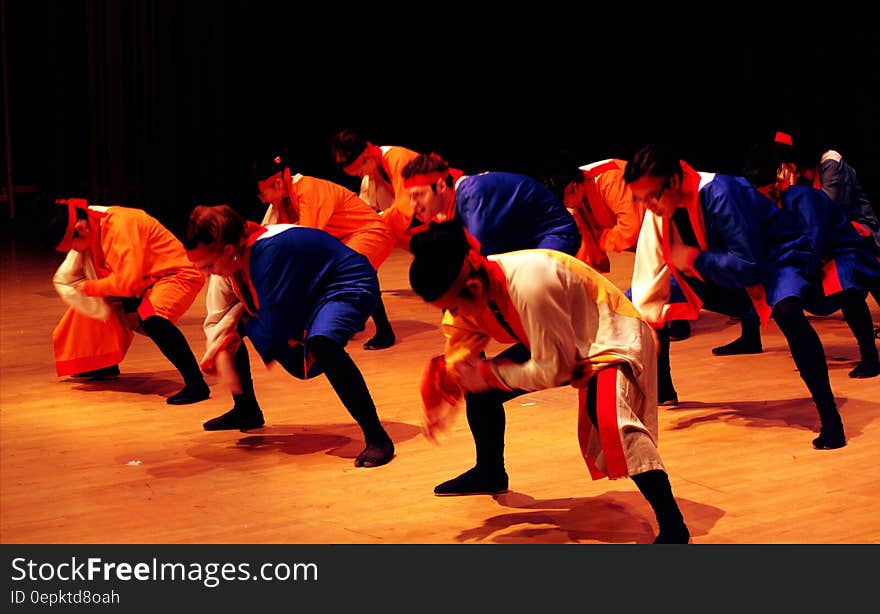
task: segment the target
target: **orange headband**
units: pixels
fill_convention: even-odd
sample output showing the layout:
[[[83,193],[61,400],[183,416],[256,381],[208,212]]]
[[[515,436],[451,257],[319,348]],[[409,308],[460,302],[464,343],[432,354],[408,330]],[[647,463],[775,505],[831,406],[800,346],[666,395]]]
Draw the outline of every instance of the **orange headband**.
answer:
[[[76,210],[81,209],[86,210],[88,207],[88,203],[85,199],[79,198],[72,198],[68,199],[60,199],[55,201],[55,205],[66,205],[68,209],[68,224],[64,235],[55,249],[63,253],[71,250],[73,237],[76,221]]]

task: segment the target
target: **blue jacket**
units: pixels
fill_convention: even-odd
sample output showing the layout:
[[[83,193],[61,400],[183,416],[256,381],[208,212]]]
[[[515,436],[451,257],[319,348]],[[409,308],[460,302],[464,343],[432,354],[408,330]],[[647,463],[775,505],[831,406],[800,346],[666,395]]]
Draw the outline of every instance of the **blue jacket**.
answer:
[[[455,214],[462,222],[465,227],[481,244],[481,251],[484,255],[504,253],[523,249],[542,248],[551,249],[575,255],[580,247],[581,237],[575,220],[562,202],[540,183],[527,176],[504,172],[488,172],[483,174],[462,177],[457,183],[455,195]]]
[[[836,310],[837,306],[822,299],[843,290],[856,290],[866,296],[870,287],[880,279],[880,265],[869,247],[852,226],[845,212],[833,202],[824,191],[802,186],[792,186],[783,193],[781,206],[796,216],[804,233],[808,238],[816,254],[820,257],[822,270],[815,276],[818,283],[807,304],[807,309],[815,314],[826,315]]]
[[[727,288],[742,288],[762,283],[770,308],[788,296],[804,297],[820,263],[792,212],[779,207],[771,200],[759,192],[745,178],[718,174],[699,189],[699,197],[704,219],[708,249],[699,255],[694,266],[704,279]]]
[[[276,225],[254,242],[250,253],[249,274],[258,302],[256,315],[244,319],[244,331],[263,360],[267,363],[289,353],[288,348],[317,335],[327,336],[344,347],[353,335],[363,329],[379,298],[379,287],[377,275],[367,258],[346,246],[336,238],[321,230],[298,226]]]

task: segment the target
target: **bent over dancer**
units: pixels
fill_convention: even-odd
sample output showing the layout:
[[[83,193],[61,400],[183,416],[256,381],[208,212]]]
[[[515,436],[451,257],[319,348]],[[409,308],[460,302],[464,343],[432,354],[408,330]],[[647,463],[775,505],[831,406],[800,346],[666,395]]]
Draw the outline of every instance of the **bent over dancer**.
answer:
[[[444,354],[431,359],[421,385],[429,437],[447,427],[454,414],[447,409],[464,397],[468,422],[476,447],[476,465],[457,477],[436,486],[434,493],[441,496],[504,493],[509,487],[504,462],[505,402],[525,393],[565,385],[577,387],[579,402],[578,436],[582,453],[593,479],[631,477],[654,511],[660,529],[654,543],[687,543],[690,537],[657,449],[656,352],[650,328],[626,296],[606,278],[576,258],[554,250],[530,249],[483,257],[474,241],[456,220],[437,224],[412,239],[414,258],[410,270],[410,284],[421,297],[443,311],[442,329],[447,341]],[[499,354],[487,359],[485,350],[491,340],[511,345]]]
[[[157,220],[140,209],[117,206],[89,206],[85,199],[69,198],[49,204],[45,240],[67,256],[52,280],[61,298],[70,306],[52,333],[57,374],[96,380],[120,375],[119,364],[128,352],[135,331],[147,335],[184,378],[184,388],[166,399],[172,405],[192,404],[209,398],[210,392],[187,340],[175,323],[189,308],[204,285],[204,278],[187,259],[181,242]]]
[[[229,384],[234,400],[233,409],[203,424],[205,430],[249,429],[263,427],[264,418],[255,396],[248,354],[241,337],[248,337],[266,366],[278,361],[294,378],[307,379],[324,373],[344,406],[360,427],[367,445],[354,461],[357,467],[374,467],[391,462],[395,446],[378,418],[376,408],[361,372],[344,348],[353,335],[363,329],[379,298],[378,278],[368,259],[322,230],[292,225],[262,225],[246,221],[228,205],[200,206],[192,210],[184,243],[189,258],[202,272],[225,277],[229,283],[214,285],[208,295],[205,328],[208,344],[201,364],[206,373],[218,372]]]

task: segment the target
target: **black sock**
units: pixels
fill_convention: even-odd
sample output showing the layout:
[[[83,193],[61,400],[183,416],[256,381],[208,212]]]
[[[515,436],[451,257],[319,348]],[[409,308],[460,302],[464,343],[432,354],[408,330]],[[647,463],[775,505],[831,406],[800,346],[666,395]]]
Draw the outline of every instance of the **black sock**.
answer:
[[[874,335],[872,318],[867,303],[856,290],[846,290],[841,292],[839,300],[844,318],[855,337],[859,346],[860,356],[860,361],[867,365],[878,363],[878,352]]]
[[[662,470],[652,470],[631,476],[640,491],[652,507],[661,533],[672,530],[677,530],[684,526],[684,520],[673,494],[667,473]]]
[[[823,425],[834,428],[842,424],[831,387],[824,348],[815,330],[805,316],[801,302],[795,297],[789,297],[778,303],[773,310],[773,316],[786,339],[800,376],[806,385],[816,406]]]
[[[483,393],[466,395],[466,414],[469,427],[473,436],[476,450],[476,466],[483,470],[491,473],[504,471],[504,441],[506,422],[506,417],[503,406],[503,400],[506,394],[495,391]]]
[[[657,330],[657,334],[659,343],[657,366],[658,402],[663,402],[672,400],[677,397],[671,375],[670,348],[670,335],[669,324],[665,324],[662,328]]]
[[[256,403],[254,388],[251,372],[249,355],[243,339],[233,357],[233,367],[243,391],[242,395],[249,395],[254,398],[254,403]]]
[[[142,328],[163,354],[182,375],[186,385],[192,385],[197,386],[206,385],[197,361],[183,333],[170,321],[162,317],[153,315],[148,317],[142,321]]]
[[[755,346],[761,345],[760,320],[755,318],[748,317],[744,317],[740,319],[741,329],[741,337],[745,343],[756,345]]]
[[[377,305],[372,314],[372,318],[376,329],[376,336],[386,337],[387,336],[395,336],[387,315],[383,300],[380,295]]]
[[[261,410],[253,392],[245,392],[238,394],[232,394],[234,403],[232,410],[239,411],[245,413],[254,413]]]

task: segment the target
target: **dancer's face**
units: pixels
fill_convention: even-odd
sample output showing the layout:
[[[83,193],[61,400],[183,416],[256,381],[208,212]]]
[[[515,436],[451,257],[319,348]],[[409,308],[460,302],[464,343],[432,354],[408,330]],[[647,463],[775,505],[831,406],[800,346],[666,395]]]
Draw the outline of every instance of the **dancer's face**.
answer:
[[[257,182],[258,195],[261,201],[265,204],[269,204],[278,207],[284,199],[289,197],[286,187],[283,180],[283,173],[280,171],[272,176]]]
[[[223,276],[227,276],[231,275],[242,267],[241,260],[237,255],[233,245],[226,245],[219,247],[213,247],[202,244],[193,249],[187,251],[187,257],[193,264],[197,268],[206,276],[213,274]]]
[[[633,201],[637,204],[642,204],[655,215],[665,218],[671,217],[680,200],[680,179],[676,176],[666,178],[657,176],[646,175],[629,184],[633,194]]]
[[[489,297],[488,290],[483,280],[478,277],[469,277],[463,280],[457,280],[449,290],[437,300],[430,303],[444,311],[449,311],[453,316],[460,315],[476,318],[487,308]]]
[[[376,174],[378,167],[378,162],[369,152],[369,147],[350,164],[344,167],[343,170],[346,174],[363,178],[364,176]]]
[[[91,241],[91,228],[88,221],[83,219],[78,219],[74,226],[74,230],[71,241],[71,249],[78,251],[84,251],[88,249]]]
[[[454,189],[448,186],[445,179],[441,179],[432,185],[418,185],[407,188],[411,206],[417,219],[426,223],[434,220],[445,221],[445,214],[449,211],[451,203],[454,198]]]
[[[563,193],[563,201],[567,209],[571,211],[575,211],[579,209],[585,201],[584,183],[571,182],[565,189]]]

